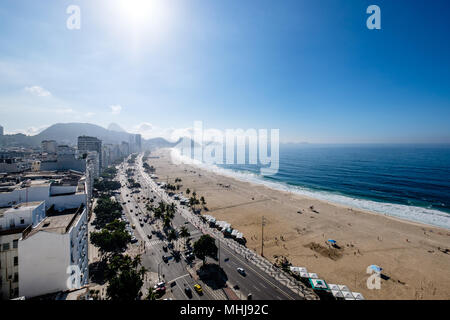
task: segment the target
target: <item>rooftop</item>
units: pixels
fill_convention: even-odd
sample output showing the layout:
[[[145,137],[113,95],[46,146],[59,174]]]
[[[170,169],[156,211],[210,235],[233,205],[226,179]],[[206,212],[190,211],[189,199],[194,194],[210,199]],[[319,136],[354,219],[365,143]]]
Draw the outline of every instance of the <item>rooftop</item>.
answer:
[[[2,217],[4,213],[12,213],[19,212],[19,210],[17,209],[24,208],[28,208],[33,209],[37,207],[45,201],[34,201],[32,202],[26,202],[18,204],[13,206],[2,208],[0,208],[0,217]]]
[[[54,215],[48,216],[43,220],[34,228],[28,228],[24,232],[23,237],[24,241],[27,237],[28,238],[41,231],[62,234],[64,234],[68,232],[76,219],[84,210],[84,206],[83,205],[78,208],[72,209],[68,209]],[[49,212],[47,214],[51,214],[55,212]]]

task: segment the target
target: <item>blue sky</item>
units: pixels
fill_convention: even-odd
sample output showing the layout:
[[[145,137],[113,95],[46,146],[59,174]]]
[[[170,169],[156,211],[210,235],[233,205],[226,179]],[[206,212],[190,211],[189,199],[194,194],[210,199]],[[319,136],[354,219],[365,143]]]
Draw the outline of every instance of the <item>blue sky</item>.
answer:
[[[179,0],[148,0],[153,4],[144,6],[135,0],[134,8],[123,7],[129,0],[71,0],[63,1],[3,0],[0,6],[0,122],[7,132],[35,132],[56,122],[88,122],[106,126],[112,121],[133,132],[142,132],[145,136],[165,135],[173,128],[190,128],[195,120],[201,120],[207,128],[278,128],[283,142],[359,143],[364,142],[450,142],[450,2],[443,0],[428,1],[298,0],[291,1]],[[376,3],[381,9],[381,30],[367,30],[366,25],[366,7]],[[81,7],[81,30],[66,29],[67,7],[74,4]]]

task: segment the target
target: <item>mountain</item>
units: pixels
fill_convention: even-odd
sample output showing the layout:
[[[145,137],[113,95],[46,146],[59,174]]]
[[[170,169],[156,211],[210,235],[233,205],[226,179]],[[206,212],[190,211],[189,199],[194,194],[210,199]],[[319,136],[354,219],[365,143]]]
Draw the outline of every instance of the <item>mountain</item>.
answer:
[[[45,140],[55,140],[59,143],[76,145],[78,137],[83,135],[96,137],[104,142],[104,144],[111,143],[120,143],[123,141],[127,142],[131,139],[133,139],[133,135],[125,132],[121,132],[111,131],[97,125],[86,123],[63,123],[55,124],[46,129],[34,137],[40,141]]]
[[[32,147],[39,147],[42,140],[54,140],[61,144],[76,145],[79,136],[84,135],[97,137],[105,144],[119,144],[123,141],[127,142],[134,141],[134,134],[131,134],[124,131],[120,132],[115,130],[109,130],[95,124],[83,123],[59,123],[53,125],[34,136],[27,136],[22,134],[8,135],[0,136],[0,146],[7,147],[19,146]],[[151,139],[142,139],[142,147],[144,150],[157,148],[172,147],[174,144],[162,138],[155,138]]]
[[[113,123],[109,124],[109,125],[107,129],[111,131],[122,132],[127,132],[124,129],[117,124],[116,123]]]

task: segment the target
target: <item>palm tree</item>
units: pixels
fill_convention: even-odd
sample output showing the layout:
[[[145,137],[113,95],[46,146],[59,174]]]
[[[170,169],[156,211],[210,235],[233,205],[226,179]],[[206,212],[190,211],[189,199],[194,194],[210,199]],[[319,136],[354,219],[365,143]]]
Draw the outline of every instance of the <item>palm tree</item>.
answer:
[[[182,238],[184,238],[185,242],[185,246],[186,246],[186,242],[188,237],[190,237],[190,233],[188,229],[186,228],[188,227],[182,226],[179,233]]]
[[[200,199],[201,202],[203,206],[206,204],[205,198],[202,196]]]
[[[146,300],[156,300],[157,296],[157,294],[153,289],[151,286],[148,290],[148,294],[146,298]]]
[[[190,190],[191,189],[187,188],[186,193],[188,196],[190,194]]]

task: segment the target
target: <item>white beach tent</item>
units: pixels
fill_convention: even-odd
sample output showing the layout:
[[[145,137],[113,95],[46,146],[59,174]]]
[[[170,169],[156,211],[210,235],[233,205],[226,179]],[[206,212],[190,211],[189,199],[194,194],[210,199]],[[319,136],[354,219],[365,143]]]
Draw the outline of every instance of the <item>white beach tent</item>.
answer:
[[[300,275],[300,277],[305,278],[309,278],[309,273],[303,272],[301,272]]]
[[[309,278],[314,279],[319,279],[318,275],[315,273],[309,273]]]
[[[362,295],[361,293],[356,292],[352,292],[353,297],[357,300],[365,300],[365,299]]]
[[[341,291],[344,296],[345,300],[355,300],[355,299],[351,292],[345,291],[343,292]]]
[[[338,285],[334,284],[328,284],[328,288],[329,286],[330,290],[335,291],[340,291],[340,287],[339,289]]]
[[[346,292],[350,292],[349,288],[345,285],[338,285],[340,291]]]
[[[335,298],[344,298],[344,297],[343,293],[339,290],[331,290],[332,293]]]

